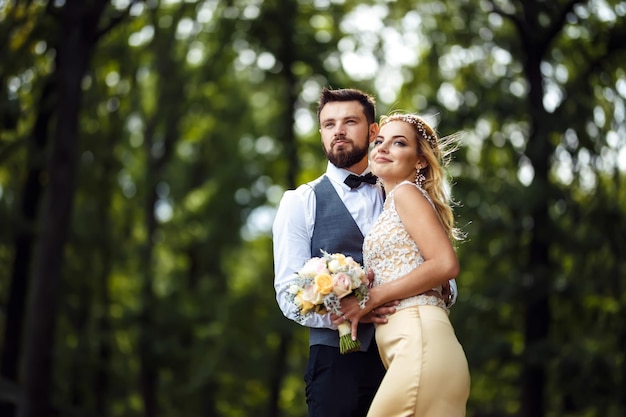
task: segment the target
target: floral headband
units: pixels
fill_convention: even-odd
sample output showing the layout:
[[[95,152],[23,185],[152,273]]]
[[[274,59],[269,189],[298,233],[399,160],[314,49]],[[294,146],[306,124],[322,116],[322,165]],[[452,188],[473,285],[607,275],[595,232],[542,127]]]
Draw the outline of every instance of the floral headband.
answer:
[[[384,118],[384,122],[380,125],[387,124],[385,123],[392,121],[402,121],[410,124],[415,127],[419,135],[425,139],[426,139],[433,149],[437,149],[437,138],[431,132],[432,130],[422,119],[415,115],[411,114],[393,114]]]

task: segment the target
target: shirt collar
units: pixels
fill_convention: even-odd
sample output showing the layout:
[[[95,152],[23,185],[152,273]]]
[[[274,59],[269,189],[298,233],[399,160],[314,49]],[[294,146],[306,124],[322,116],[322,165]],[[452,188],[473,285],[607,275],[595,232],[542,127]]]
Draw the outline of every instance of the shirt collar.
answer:
[[[331,163],[329,161],[327,165],[326,175],[332,180],[338,183],[342,183],[340,184],[347,189],[351,189],[346,185],[344,184],[344,180],[349,176],[347,175],[354,174],[346,169],[338,168]],[[371,172],[369,165],[363,172],[357,175],[364,175]]]

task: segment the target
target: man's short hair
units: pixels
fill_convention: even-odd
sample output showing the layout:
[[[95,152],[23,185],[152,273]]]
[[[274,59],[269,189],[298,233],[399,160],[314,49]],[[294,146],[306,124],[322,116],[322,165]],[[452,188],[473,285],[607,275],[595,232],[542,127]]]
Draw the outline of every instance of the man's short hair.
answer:
[[[318,124],[320,120],[320,114],[324,106],[329,102],[346,101],[358,101],[362,105],[364,114],[369,125],[375,122],[375,101],[374,97],[364,92],[357,89],[329,89],[325,87],[322,90],[318,103],[317,114]]]

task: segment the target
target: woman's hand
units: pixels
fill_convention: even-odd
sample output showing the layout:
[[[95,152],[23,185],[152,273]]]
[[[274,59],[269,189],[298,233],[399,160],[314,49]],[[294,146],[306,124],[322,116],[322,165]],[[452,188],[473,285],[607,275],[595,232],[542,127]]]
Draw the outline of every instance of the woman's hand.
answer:
[[[335,316],[336,320],[332,320],[336,325],[347,321],[351,321],[351,329],[352,339],[356,341],[358,324],[359,322],[379,324],[383,324],[387,323],[387,316],[396,312],[395,306],[399,305],[399,300],[392,301],[372,309],[374,304],[368,301],[362,310],[355,296],[348,296],[341,300],[341,316]]]

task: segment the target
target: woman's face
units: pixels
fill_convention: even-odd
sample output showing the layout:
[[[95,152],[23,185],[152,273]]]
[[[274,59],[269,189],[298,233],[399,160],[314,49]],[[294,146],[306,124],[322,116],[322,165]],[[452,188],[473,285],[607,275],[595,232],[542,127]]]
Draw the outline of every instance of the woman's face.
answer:
[[[416,169],[420,169],[426,166],[424,159],[418,154],[418,145],[414,129],[409,123],[402,121],[391,121],[381,127],[377,136],[374,140],[372,149],[370,153],[370,163],[372,172],[384,181],[387,186],[392,185],[396,185],[405,180],[414,181],[415,179]]]

